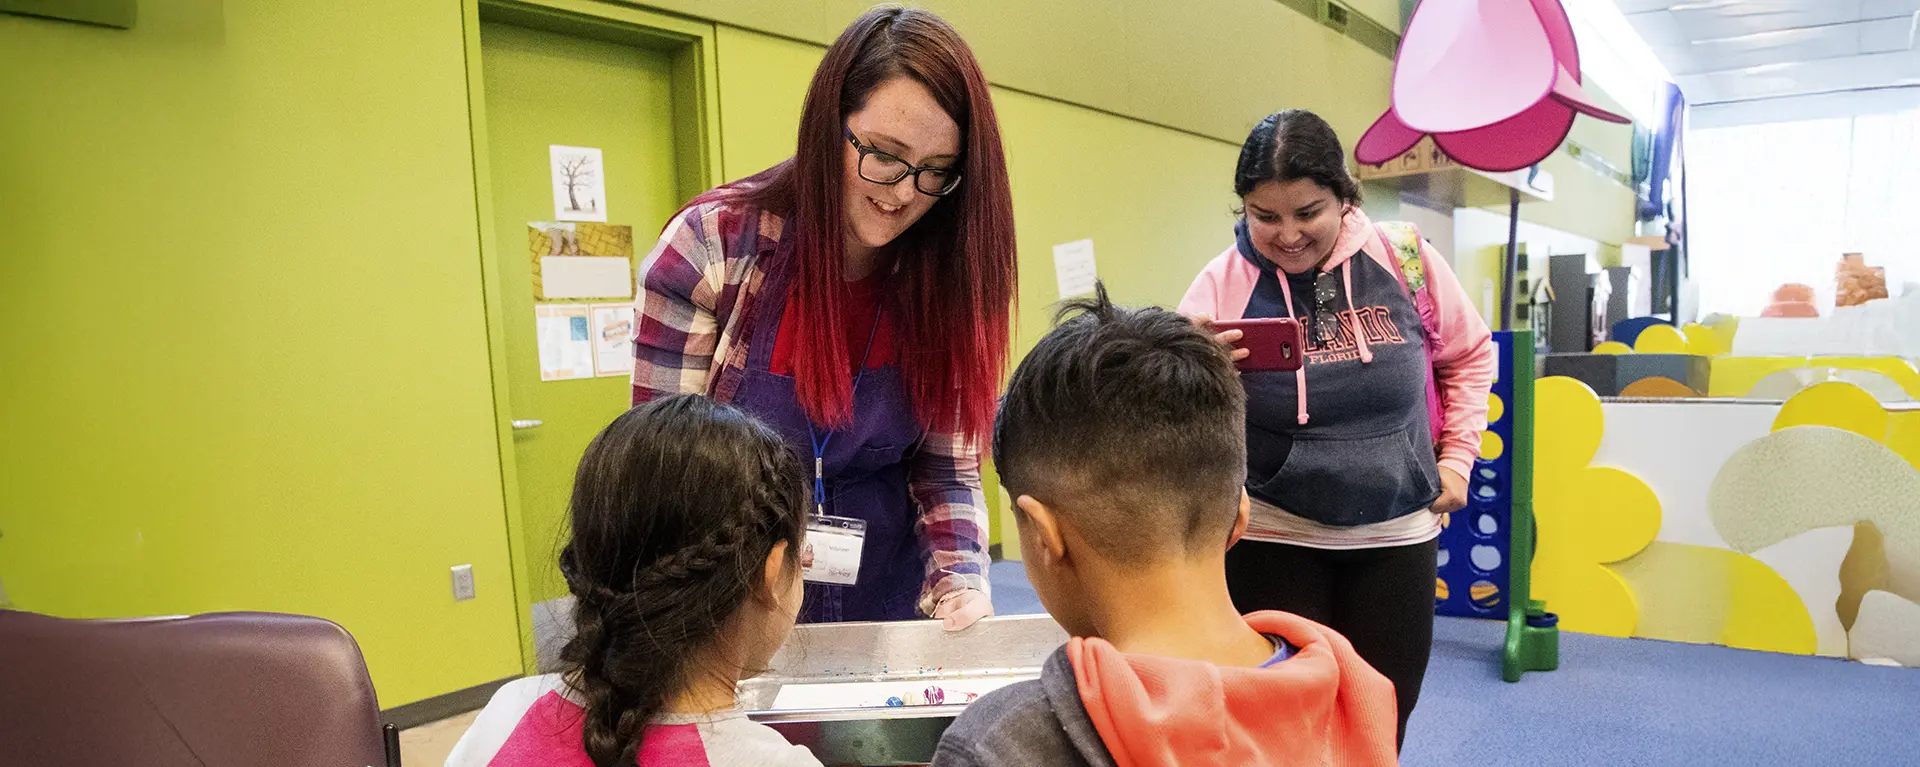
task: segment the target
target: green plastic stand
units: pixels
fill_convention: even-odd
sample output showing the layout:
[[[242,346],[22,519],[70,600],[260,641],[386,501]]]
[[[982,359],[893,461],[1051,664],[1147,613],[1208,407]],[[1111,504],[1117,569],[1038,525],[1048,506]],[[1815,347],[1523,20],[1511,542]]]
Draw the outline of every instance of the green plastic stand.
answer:
[[[1535,361],[1533,335],[1531,330],[1516,330],[1511,337],[1513,360],[1513,444],[1509,446],[1512,457],[1512,512],[1508,598],[1509,608],[1503,658],[1503,680],[1517,683],[1525,673],[1532,671],[1552,671],[1558,668],[1558,628],[1547,616],[1545,602],[1530,597],[1530,571],[1534,553],[1535,523],[1533,511],[1534,407]]]

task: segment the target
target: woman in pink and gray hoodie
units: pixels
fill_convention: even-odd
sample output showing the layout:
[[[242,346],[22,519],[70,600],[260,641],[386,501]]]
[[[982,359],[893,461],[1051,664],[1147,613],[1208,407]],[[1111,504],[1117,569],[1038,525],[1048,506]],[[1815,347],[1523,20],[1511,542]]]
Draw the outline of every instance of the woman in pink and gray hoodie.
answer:
[[[1301,323],[1308,341],[1304,367],[1295,373],[1245,373],[1250,529],[1226,561],[1231,595],[1241,611],[1281,610],[1319,622],[1348,637],[1360,655],[1395,684],[1402,740],[1430,656],[1437,543],[1444,515],[1464,507],[1471,467],[1478,454],[1496,362],[1492,338],[1447,264],[1408,224],[1372,222],[1361,210],[1359,187],[1346,169],[1344,152],[1331,126],[1310,111],[1291,110],[1270,115],[1254,129],[1243,147],[1234,178],[1245,212],[1235,228],[1235,244],[1207,265],[1181,302],[1181,311],[1200,320],[1289,317]]]

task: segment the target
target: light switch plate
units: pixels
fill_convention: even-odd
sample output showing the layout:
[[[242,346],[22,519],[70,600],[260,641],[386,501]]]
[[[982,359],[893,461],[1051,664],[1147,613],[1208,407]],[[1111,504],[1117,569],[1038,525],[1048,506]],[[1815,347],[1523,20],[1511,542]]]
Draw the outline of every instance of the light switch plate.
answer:
[[[452,585],[454,600],[459,601],[472,600],[475,596],[475,588],[472,567],[469,563],[451,567]]]

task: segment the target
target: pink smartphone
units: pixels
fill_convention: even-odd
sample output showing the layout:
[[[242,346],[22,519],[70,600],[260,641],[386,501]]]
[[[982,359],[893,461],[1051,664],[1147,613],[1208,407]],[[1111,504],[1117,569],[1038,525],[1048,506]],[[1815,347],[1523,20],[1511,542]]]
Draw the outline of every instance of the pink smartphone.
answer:
[[[1237,329],[1243,331],[1243,336],[1234,346],[1250,351],[1249,356],[1235,363],[1244,372],[1296,371],[1303,365],[1304,335],[1299,322],[1288,318],[1261,318],[1229,321],[1214,321],[1211,326],[1215,333]]]

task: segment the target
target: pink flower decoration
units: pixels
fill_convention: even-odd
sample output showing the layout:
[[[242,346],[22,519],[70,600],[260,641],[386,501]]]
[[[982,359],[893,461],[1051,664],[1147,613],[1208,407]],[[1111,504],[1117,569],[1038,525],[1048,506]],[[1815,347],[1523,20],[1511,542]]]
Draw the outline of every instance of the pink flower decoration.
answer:
[[[1512,171],[1534,165],[1552,153],[1564,140],[1577,113],[1624,124],[1629,119],[1597,106],[1582,87],[1577,45],[1570,22],[1559,0],[1423,0],[1415,11],[1396,58],[1390,109],[1371,126],[1355,147],[1356,158],[1363,164],[1382,165],[1408,151],[1429,134],[1442,151],[1465,166],[1492,172]]]

